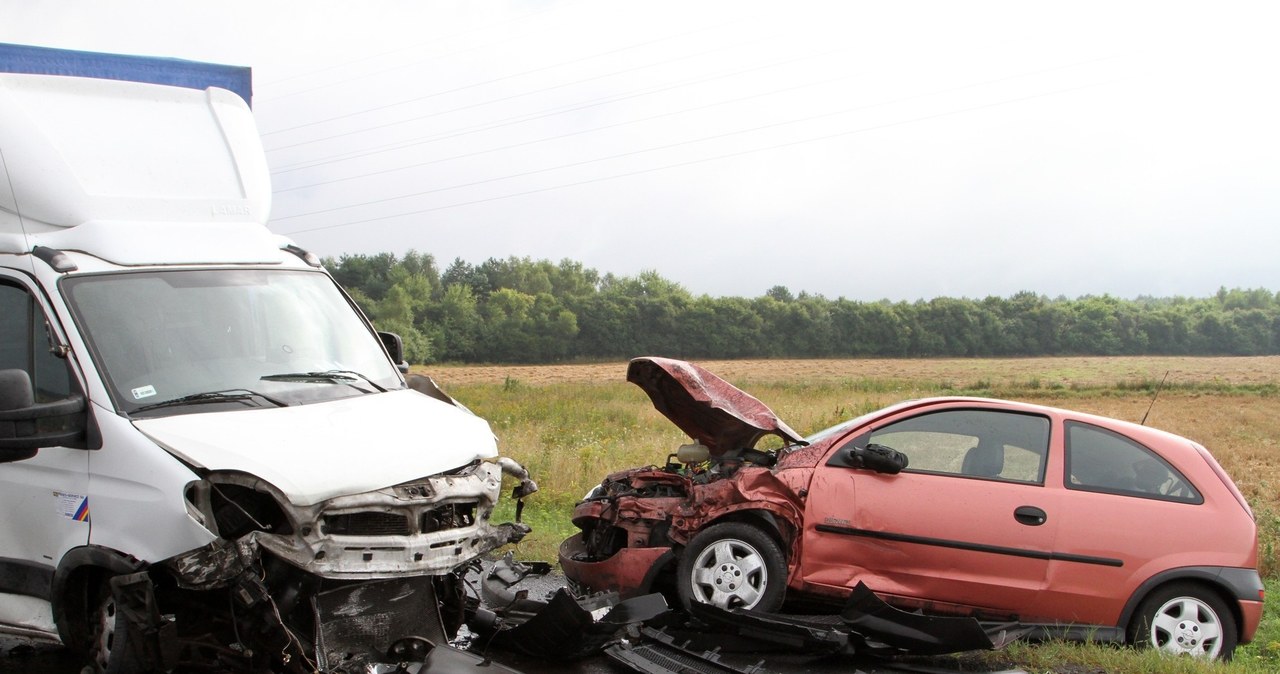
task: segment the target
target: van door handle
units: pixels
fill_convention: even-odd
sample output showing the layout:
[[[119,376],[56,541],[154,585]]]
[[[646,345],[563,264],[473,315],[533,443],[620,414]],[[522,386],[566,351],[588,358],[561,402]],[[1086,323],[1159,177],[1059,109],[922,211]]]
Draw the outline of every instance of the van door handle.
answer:
[[[1047,521],[1047,514],[1042,509],[1032,506],[1022,506],[1015,509],[1014,514],[1016,520],[1020,523],[1029,526],[1039,526],[1043,524]]]

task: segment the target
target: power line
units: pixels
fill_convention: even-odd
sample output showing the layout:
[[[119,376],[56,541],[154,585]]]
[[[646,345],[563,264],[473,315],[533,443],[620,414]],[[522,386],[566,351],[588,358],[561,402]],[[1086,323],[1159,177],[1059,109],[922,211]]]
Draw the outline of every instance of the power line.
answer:
[[[548,167],[402,195],[313,211],[276,218],[282,220],[389,202],[527,176],[663,150],[796,124],[811,122],[816,120],[865,110],[989,85],[1110,59],[1115,57],[1104,57],[1079,63],[1057,66],[949,88],[870,104],[860,105],[801,118],[795,118],[673,143],[645,148]],[[363,177],[388,173],[399,169],[389,169],[350,178],[337,179],[305,186],[311,187]],[[421,164],[426,165],[454,158],[449,158]],[[478,152],[456,158],[484,153]],[[280,193],[302,188],[291,188]]]
[[[701,28],[633,44],[626,46],[568,60],[553,64],[432,93],[426,95],[296,125],[261,133],[263,137],[384,110],[470,89],[529,75],[632,50],[734,24],[743,20],[739,19],[708,28]],[[642,66],[613,73],[617,74],[651,66]],[[273,148],[268,151],[273,151],[298,145],[298,144]],[[370,130],[383,127],[375,126],[365,130]],[[590,81],[596,77],[581,81]],[[318,142],[314,140],[306,142]]]
[[[724,71],[710,76],[685,80],[667,85],[649,87],[575,103],[547,108],[531,113],[509,117],[452,131],[387,144],[282,166],[272,171],[273,176],[344,161],[454,138],[511,125],[560,115],[667,91],[696,84],[700,84],[776,67],[814,58],[829,56],[845,50],[818,53],[731,71]],[[842,77],[828,81],[839,81]]]
[[[843,80],[864,76],[850,74],[821,81],[799,85],[679,110],[670,111],[649,116],[527,141],[435,159],[408,165],[395,167],[312,183],[274,190],[278,194],[412,169],[450,161],[472,157],[576,136],[703,110],[811,87],[824,85]]]
[[[283,233],[289,235],[328,230],[408,216],[514,198],[639,175],[764,152],[924,121],[1056,95],[1102,86],[1121,81],[1126,78],[1117,79],[1047,92],[903,120],[757,148],[728,153],[611,175],[491,197],[336,224],[295,230]],[[328,211],[281,217],[274,220],[289,219]]]
[[[553,11],[560,11],[580,3],[584,0],[570,3],[559,3],[499,22],[408,45],[355,59],[348,60],[303,72],[271,80],[267,80],[263,83],[270,86],[331,71],[346,66],[370,61],[420,48],[432,43],[447,41],[473,33],[491,30],[498,27],[525,21],[538,15]],[[402,68],[422,62],[418,61],[413,64],[401,64],[367,73],[344,80],[330,81],[318,86],[260,99],[259,103],[276,101],[305,93],[308,93],[383,72]],[[489,46],[485,45],[447,53],[437,56],[447,56]]]

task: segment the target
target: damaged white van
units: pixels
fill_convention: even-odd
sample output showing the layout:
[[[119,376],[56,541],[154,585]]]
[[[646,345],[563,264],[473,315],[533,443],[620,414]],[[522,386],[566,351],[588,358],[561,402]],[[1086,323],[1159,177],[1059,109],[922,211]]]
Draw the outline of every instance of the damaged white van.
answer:
[[[398,337],[376,331],[313,256],[267,230],[270,179],[252,114],[242,99],[229,92],[76,77],[0,73],[0,512],[0,630],[60,639],[98,672],[168,670],[192,663],[213,671],[351,671],[378,658],[425,663],[461,623],[464,602],[459,570],[478,556],[524,536],[526,526],[491,522],[505,473],[515,478],[517,498],[537,489],[519,464],[499,456],[490,425],[435,389],[428,396],[405,385]]]

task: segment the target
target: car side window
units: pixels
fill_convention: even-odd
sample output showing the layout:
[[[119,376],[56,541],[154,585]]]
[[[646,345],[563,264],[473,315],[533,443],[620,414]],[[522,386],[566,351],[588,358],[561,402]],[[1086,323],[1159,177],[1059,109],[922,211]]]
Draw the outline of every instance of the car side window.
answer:
[[[905,419],[871,432],[865,442],[884,445],[905,453],[909,461],[907,472],[937,473],[968,477],[1039,484],[1043,483],[1049,440],[1050,424],[1048,418],[1030,414],[974,409],[936,412]]]
[[[1178,471],[1151,450],[1131,439],[1114,432],[1085,423],[1068,421],[1065,425],[1066,455],[1066,488],[1073,489],[1189,503],[1202,503],[1203,499],[1193,485]]]
[[[0,369],[18,369],[26,371],[31,378],[37,403],[64,399],[71,395],[71,383],[66,363],[51,352],[48,328],[41,308],[24,288],[0,280],[0,316],[6,317],[0,323]]]

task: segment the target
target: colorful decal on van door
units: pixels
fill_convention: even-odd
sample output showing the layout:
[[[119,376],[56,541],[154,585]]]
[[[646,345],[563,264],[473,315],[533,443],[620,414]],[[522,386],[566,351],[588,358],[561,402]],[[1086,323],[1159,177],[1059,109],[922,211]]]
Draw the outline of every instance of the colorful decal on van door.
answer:
[[[77,494],[54,491],[52,492],[56,502],[57,511],[62,517],[76,521],[89,522],[89,509],[86,495]]]

